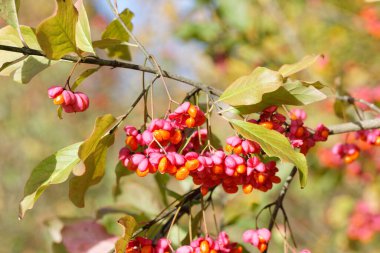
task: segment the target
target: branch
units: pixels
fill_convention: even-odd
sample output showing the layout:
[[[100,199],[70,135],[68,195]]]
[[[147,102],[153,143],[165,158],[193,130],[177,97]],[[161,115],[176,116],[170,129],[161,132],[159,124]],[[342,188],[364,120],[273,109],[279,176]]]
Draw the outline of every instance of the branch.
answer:
[[[278,211],[283,208],[283,201],[287,192],[289,188],[289,186],[297,172],[297,168],[295,167],[293,167],[293,168],[286,180],[282,188],[280,193],[275,202],[271,203],[276,205],[275,206],[270,218],[270,222],[268,226],[268,229],[271,231],[273,228],[275,224],[275,221],[277,217]],[[268,251],[266,250],[263,252],[265,253]]]
[[[330,136],[331,135],[333,135],[346,133],[353,132],[361,130],[365,130],[374,129],[380,128],[380,118],[375,118],[377,119],[372,119],[360,121],[345,123],[340,124],[336,125],[328,126]]]
[[[101,66],[108,66],[114,68],[122,68],[129,69],[160,75],[159,71],[145,66],[131,63],[114,60],[109,60],[103,59],[96,57],[86,57],[81,59],[75,56],[66,55],[61,59],[68,61],[76,63],[77,62]],[[348,123],[338,124],[340,125],[327,126],[330,130],[330,135],[340,134],[362,130],[380,128],[380,119],[376,119],[366,120]],[[222,94],[222,91],[207,85],[200,82],[195,81],[185,77],[168,72],[169,71],[162,70],[163,76],[167,78],[181,82],[203,91],[208,94],[218,97]],[[29,48],[21,47],[16,47],[4,45],[0,45],[0,50],[21,53],[25,55],[31,55],[45,57],[47,58],[45,54],[41,51]]]
[[[109,60],[103,59],[96,57],[84,57],[79,61],[80,58],[75,56],[66,55],[60,59],[72,62],[77,62],[101,66],[108,66],[114,68],[122,68],[134,70],[160,75],[159,71],[146,66],[125,62],[114,60]],[[189,79],[185,77],[168,72],[169,71],[162,70],[163,76],[167,78],[181,82],[189,85],[199,89],[207,93],[211,93],[212,95],[219,96],[222,94],[222,91],[220,90],[196,81]],[[40,56],[47,58],[47,56],[41,51],[29,48],[21,47],[16,47],[4,45],[0,45],[0,50],[21,53],[25,55],[29,55]]]
[[[336,99],[340,100],[349,104],[354,104],[356,102],[360,103],[365,105],[372,110],[377,113],[380,114],[380,108],[374,104],[367,101],[363,99],[357,98],[353,98],[355,97],[344,95],[346,96],[338,96],[340,95],[336,96]]]

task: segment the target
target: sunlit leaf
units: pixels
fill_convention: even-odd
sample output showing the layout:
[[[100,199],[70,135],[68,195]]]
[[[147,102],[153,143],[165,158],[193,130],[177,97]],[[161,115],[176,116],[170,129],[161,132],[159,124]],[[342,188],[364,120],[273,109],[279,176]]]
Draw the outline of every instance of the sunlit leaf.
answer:
[[[58,184],[63,182],[67,180],[74,166],[80,162],[78,155],[78,151],[79,147],[82,143],[80,142],[67,147],[60,150],[45,159],[38,164],[33,170],[30,177],[26,183],[24,191],[24,196],[20,204],[19,217],[23,218],[27,210],[33,208],[34,204],[41,195],[46,189],[48,187],[53,184]]]
[[[321,56],[322,55],[308,55],[310,56],[305,56],[303,59],[296,63],[292,64],[286,64],[282,66],[279,70],[279,71],[283,76],[284,78],[292,75],[305,69],[309,67],[317,61]]]
[[[129,42],[129,35],[120,23],[119,20],[115,19],[108,25],[106,29],[102,35],[102,40],[109,39],[124,42]],[[115,45],[112,44],[106,47],[108,52],[109,57],[122,59],[125,60],[131,60],[130,50],[128,45],[119,44]],[[129,9],[125,9],[122,13],[119,14],[121,18],[129,30],[132,32],[133,26],[131,21],[134,15]]]
[[[88,52],[95,54],[92,44],[91,34],[90,29],[90,27],[85,7],[84,8],[83,0],[78,0],[75,4],[75,6],[78,12],[78,21],[76,25],[76,35],[75,33],[77,46],[81,51]]]
[[[90,137],[85,141],[83,143],[79,149],[79,150],[78,154],[82,161],[86,160],[88,156],[92,153],[98,144],[101,139],[109,128],[113,125],[116,120],[116,118],[110,114],[107,114],[97,118],[95,124],[93,131]]]
[[[95,148],[91,153],[84,161],[85,168],[85,172],[80,176],[76,176],[70,179],[69,196],[70,200],[78,207],[84,207],[85,204],[84,199],[88,188],[99,183],[103,177],[105,173],[105,169],[106,159],[108,149],[114,142],[114,134],[110,135],[107,135],[100,140]]]
[[[86,79],[90,76],[98,71],[101,67],[100,66],[95,68],[85,70],[85,71],[80,74],[80,75],[71,86],[71,89],[74,90]]]
[[[220,100],[233,106],[246,105],[253,105],[261,102],[263,95],[267,93],[272,92],[280,88],[282,84],[282,76],[278,72],[262,67],[258,67],[250,74],[246,76],[241,77],[232,83],[223,93],[220,98]]]
[[[260,125],[247,122],[240,120],[236,120],[232,119],[230,121],[237,132],[247,139],[257,142],[265,152],[269,156],[278,157],[284,162],[288,162],[292,163],[296,166],[299,171],[300,178],[300,182],[302,189],[306,185],[308,169],[306,159],[304,155],[294,150],[291,145],[288,139],[283,135],[276,131],[268,129]]]
[[[285,84],[275,91],[268,93],[264,94],[261,102],[253,105],[239,106],[234,107],[242,114],[247,114],[261,111],[267,107],[273,105],[295,105],[297,106],[306,105],[321,101],[327,98],[327,97],[323,92],[316,88],[310,83],[305,83],[301,81],[288,80]],[[316,83],[316,84],[318,88],[318,83]]]
[[[19,53],[7,51],[2,51],[0,59],[0,67],[1,65],[0,75],[5,76],[9,76],[17,69],[23,66],[23,61],[29,57]],[[0,44],[10,46],[22,47],[23,46],[17,32],[17,30],[10,26],[6,26],[0,29]],[[30,48],[41,50],[36,37],[34,29],[30,27],[25,26],[21,26],[20,29],[24,39]],[[41,59],[44,57],[39,57],[37,58]]]
[[[127,215],[118,220],[118,222],[124,229],[124,235],[116,242],[115,247],[115,253],[125,253],[126,251],[127,246],[130,240],[137,225],[136,221],[135,220],[132,216]]]
[[[37,28],[37,35],[38,41],[43,51],[44,51],[48,58],[53,59],[59,59],[63,56],[69,53],[73,52],[77,52],[76,37],[76,24],[78,20],[78,12],[74,6],[71,0],[67,1],[63,0],[57,0],[57,10],[55,14],[51,17],[43,21]]]

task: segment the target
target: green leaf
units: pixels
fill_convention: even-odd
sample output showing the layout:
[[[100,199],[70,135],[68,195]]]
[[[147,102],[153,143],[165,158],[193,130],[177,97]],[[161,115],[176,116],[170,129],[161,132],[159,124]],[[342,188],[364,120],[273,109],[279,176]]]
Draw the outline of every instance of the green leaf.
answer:
[[[60,118],[58,119],[63,119],[62,114],[63,109],[62,106],[59,106],[57,109],[57,116]]]
[[[306,185],[308,170],[306,159],[304,155],[294,150],[291,145],[288,139],[283,135],[274,130],[270,130],[260,125],[255,124],[239,120],[232,119],[230,121],[237,132],[247,139],[257,142],[268,156],[278,157],[284,162],[291,162],[298,168],[300,177],[300,182],[302,189]]]
[[[263,95],[267,93],[272,92],[280,88],[283,82],[282,77],[278,72],[262,67],[257,67],[251,74],[239,78],[235,81],[224,91],[219,100],[229,104],[233,106],[246,105],[253,105],[261,102]]]
[[[119,20],[115,19],[108,25],[106,29],[102,35],[102,40],[109,39],[124,42],[129,42],[129,35],[120,23]],[[111,45],[107,46],[108,55],[112,58],[117,58],[125,60],[131,60],[131,56],[129,46],[121,44]],[[132,32],[133,26],[131,21],[134,15],[129,9],[125,9],[122,13],[118,14],[130,31]]]
[[[50,66],[56,63],[56,61],[52,61],[43,57],[33,56],[28,56],[27,59],[26,59],[22,61],[22,65],[18,68],[17,68],[13,74],[13,80],[20,83],[25,84],[29,82],[35,76]]]
[[[177,193],[177,192],[174,191],[167,188],[166,187],[166,191],[168,194],[170,196],[177,200],[180,200],[182,197],[182,195]]]
[[[20,32],[18,17],[17,12],[20,4],[19,0],[0,0],[0,17],[6,21],[6,23],[13,27],[15,29],[19,32]]]
[[[75,33],[77,46],[81,51],[88,52],[95,54],[92,44],[91,34],[90,27],[85,7],[84,8],[83,0],[78,0],[75,4],[75,6],[78,12],[78,21],[76,25],[76,35]]]
[[[282,75],[285,78],[290,76],[305,69],[309,67],[317,61],[321,56],[322,55],[308,55],[310,56],[305,56],[303,59],[296,63],[292,64],[286,64],[282,66],[279,70],[279,71]]]
[[[99,183],[103,177],[105,173],[105,169],[106,159],[108,149],[114,142],[114,134],[110,135],[107,135],[100,140],[97,145],[94,151],[84,161],[85,168],[85,172],[80,176],[76,176],[70,179],[69,193],[69,197],[72,202],[78,207],[84,207],[85,203],[84,202],[85,193],[86,193],[89,187],[95,185]]]
[[[22,218],[24,217],[26,211],[32,208],[34,204],[41,195],[46,189],[48,187],[53,184],[58,184],[63,182],[67,180],[74,166],[80,162],[78,155],[78,150],[81,142],[67,147],[60,150],[45,159],[38,164],[33,170],[30,177],[26,183],[24,191],[24,196],[21,202],[20,201],[19,217]]]
[[[71,89],[74,90],[87,78],[98,71],[101,67],[100,65],[99,67],[85,70],[85,71],[80,74],[80,75],[71,86]]]
[[[124,233],[123,237],[118,240],[115,245],[115,253],[125,253],[126,251],[127,246],[130,240],[137,225],[136,221],[135,220],[132,216],[127,215],[118,220],[118,222],[124,229]]]
[[[10,76],[16,69],[20,68],[23,64],[22,60],[27,59],[28,56],[22,55],[24,54],[14,52],[6,51],[2,51],[0,61],[1,69],[0,75],[6,76]],[[3,45],[13,46],[20,47],[24,47],[20,40],[18,35],[17,30],[10,26],[7,26],[0,29],[0,43]],[[41,50],[36,37],[34,29],[26,26],[21,26],[20,29],[24,39],[30,48]],[[45,58],[43,57],[37,57],[40,58]]]
[[[110,129],[116,120],[116,118],[110,114],[107,114],[97,118],[95,124],[93,131],[90,137],[80,146],[78,154],[82,161],[85,161],[91,154],[94,151],[102,137],[103,137],[108,129]]]
[[[119,161],[116,166],[115,168],[116,180],[116,184],[113,189],[113,196],[116,197],[120,195],[121,193],[120,181],[122,177],[130,175],[134,174],[132,173],[134,172],[128,169]]]
[[[11,66],[13,66],[12,71],[7,71],[7,74],[5,75],[8,75],[14,71],[16,69],[22,65],[22,63],[20,64],[16,64],[21,62],[27,58],[29,57],[26,55],[25,55],[21,56],[22,57],[16,59],[9,62],[7,62],[3,63],[1,67],[0,68],[0,72],[1,72],[5,69]]]
[[[273,105],[297,105],[295,106],[307,105],[313,103],[318,102],[327,98],[327,96],[322,92],[309,83],[305,83],[297,80],[295,81],[288,79],[288,81],[281,87],[275,91],[268,93],[264,94],[260,103],[252,105],[242,106],[238,106],[234,107],[242,114],[247,114],[261,111],[267,107]],[[319,87],[317,82],[315,86]]]
[[[37,35],[38,41],[43,51],[44,51],[48,58],[53,59],[59,59],[65,55],[72,52],[77,52],[76,40],[76,24],[78,20],[78,12],[75,8],[71,0],[56,0],[58,5],[56,13],[51,17],[42,22],[37,28]]]

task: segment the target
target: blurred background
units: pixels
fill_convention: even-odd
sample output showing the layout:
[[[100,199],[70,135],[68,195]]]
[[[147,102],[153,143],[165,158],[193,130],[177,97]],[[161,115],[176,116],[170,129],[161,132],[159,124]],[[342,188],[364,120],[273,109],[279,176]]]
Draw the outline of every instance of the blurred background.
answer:
[[[130,8],[134,13],[134,33],[155,57],[164,69],[222,89],[238,77],[250,73],[257,65],[277,69],[283,64],[295,62],[308,54],[323,54],[324,58],[302,75],[319,80],[341,93],[348,92],[352,95],[375,103],[380,101],[379,81],[380,65],[380,3],[358,0],[345,1],[335,0],[290,0],[286,1],[266,0],[166,0],[118,1],[119,9]],[[122,179],[123,194],[115,201],[112,197],[112,188],[115,182],[114,172],[118,151],[124,144],[124,134],[119,130],[116,142],[108,154],[106,177],[100,184],[90,189],[87,195],[85,208],[79,210],[68,199],[68,183],[50,187],[22,221],[18,221],[18,204],[23,195],[23,187],[33,167],[56,150],[87,138],[91,132],[96,117],[108,113],[118,116],[124,113],[141,90],[141,73],[130,70],[103,68],[85,81],[79,89],[89,95],[91,103],[90,109],[80,114],[65,114],[62,121],[56,115],[56,109],[47,96],[48,87],[64,83],[73,64],[60,63],[39,74],[27,85],[17,84],[8,77],[1,77],[0,96],[0,232],[1,252],[14,253],[51,252],[59,221],[95,217],[99,209],[112,206],[149,218],[154,217],[164,206],[152,175],[143,179],[132,176]],[[299,248],[308,248],[313,252],[379,252],[380,242],[379,230],[367,226],[380,217],[379,152],[374,148],[365,150],[358,163],[345,166],[334,160],[329,150],[336,142],[344,140],[346,136],[334,136],[327,143],[314,148],[308,156],[310,168],[309,183],[303,191],[297,182],[293,182],[284,204]],[[249,195],[241,194],[227,195],[220,191],[216,192],[216,218],[235,241],[241,242],[242,231],[255,227],[255,217],[260,208],[274,200],[280,189],[276,187],[268,193],[254,192]],[[19,13],[20,24],[35,27],[54,12],[55,0],[22,1]],[[99,37],[113,16],[105,0],[86,0],[93,41]],[[334,113],[334,98],[306,108],[309,116],[306,123],[313,128],[320,122],[327,125],[342,122]],[[155,115],[164,115],[167,99],[163,87],[156,85]],[[269,252],[283,252],[283,228],[280,219]],[[169,87],[175,99],[181,101],[192,87],[169,81]],[[232,133],[224,121],[215,117],[214,132],[222,141]],[[125,122],[138,126],[143,123],[141,103]],[[192,188],[191,180],[183,183],[169,182],[169,189],[182,193]],[[116,217],[102,217],[100,221],[111,232],[117,232]],[[137,49],[132,49],[133,62],[143,64],[143,57]],[[215,232],[211,210],[207,212],[211,234]],[[261,217],[259,226],[268,226],[268,216],[265,212]],[[289,166],[283,165],[280,172],[283,180],[290,171]],[[186,235],[186,224],[177,228],[179,237]],[[79,66],[74,75],[78,74],[89,66]],[[106,57],[103,52],[99,52],[100,57]],[[247,246],[251,253],[254,247]]]

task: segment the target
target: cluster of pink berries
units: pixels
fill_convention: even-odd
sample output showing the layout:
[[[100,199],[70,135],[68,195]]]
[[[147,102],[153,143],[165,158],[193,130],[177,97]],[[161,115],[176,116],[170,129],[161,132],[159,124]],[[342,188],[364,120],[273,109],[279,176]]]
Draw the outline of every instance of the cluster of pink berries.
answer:
[[[357,159],[358,159],[360,152],[360,148],[357,144],[353,143],[338,143],[333,147],[332,152],[341,159],[347,164],[351,163]],[[355,140],[359,140],[365,143],[365,144],[373,146],[373,145],[378,146],[380,145],[380,130],[378,129],[374,129],[370,130],[365,130],[357,131],[355,134]]]
[[[243,237],[243,241],[247,243],[249,243],[258,248],[260,252],[264,252],[267,248],[268,243],[271,237],[271,233],[268,229],[264,228],[260,228],[262,229],[255,230],[251,229],[244,232]]]
[[[130,241],[129,242],[126,251],[126,253],[168,253],[171,251],[170,248],[170,242],[167,238],[162,238],[157,241],[155,245],[154,245],[152,240],[144,237],[136,237],[136,238]]]
[[[179,253],[242,253],[242,247],[235,243],[230,241],[229,237],[226,232],[221,232],[216,239],[213,239],[209,236],[204,237],[200,237],[190,243],[190,245],[181,246],[174,252]],[[152,240],[147,238],[141,237],[136,237],[135,239],[130,241],[126,250],[126,253],[167,253],[172,252],[170,245],[171,242],[165,238],[160,239],[154,244]]]
[[[89,100],[88,96],[81,92],[73,92],[69,90],[67,90],[60,86],[53,86],[48,89],[48,94],[49,98],[53,99],[54,104],[62,106],[63,110],[67,113],[78,112],[82,112],[86,110],[89,106]]]
[[[217,238],[213,239],[209,236],[204,237],[200,237],[190,243],[190,245],[183,246],[177,249],[175,253],[242,253],[243,248],[236,243],[230,241],[229,237],[226,232],[220,232]]]
[[[193,179],[194,183],[201,186],[202,194],[207,194],[208,189],[221,184],[226,193],[236,193],[240,184],[245,193],[250,193],[254,189],[266,191],[272,188],[273,184],[280,182],[280,178],[276,176],[278,169],[274,161],[264,162],[259,157],[266,154],[261,150],[260,145],[252,141],[236,136],[227,138],[225,151],[212,149],[200,152],[207,139],[207,130],[203,129],[193,132],[187,139],[185,132],[188,128],[199,127],[205,122],[205,115],[198,107],[185,102],[165,119],[154,119],[145,131],[141,132],[132,126],[125,126],[126,139],[125,140],[126,146],[119,151],[119,159],[125,167],[142,177],[150,173],[167,173],[182,181],[190,175]],[[295,148],[300,148],[301,152],[306,153],[310,147],[314,146],[316,141],[326,141],[329,132],[327,128],[322,125],[318,126],[313,135],[303,124],[306,114],[300,110],[295,110],[289,126],[286,122],[286,117],[276,111],[277,106],[270,106],[262,112],[258,120],[250,120],[251,123],[258,124],[282,133],[288,137]]]
[[[264,228],[263,228],[255,230],[253,229],[248,230],[243,233],[243,241],[247,243],[249,243],[257,248],[261,252],[263,252],[267,250],[269,241],[270,241],[271,237],[271,233],[268,229]],[[311,253],[311,251],[307,249],[304,249],[299,252],[301,253]]]
[[[373,237],[375,233],[380,233],[380,212],[375,211],[371,208],[369,204],[363,201],[357,203],[355,208],[350,218],[349,222],[349,226],[347,231],[349,239],[356,240],[366,242],[370,241]]]

